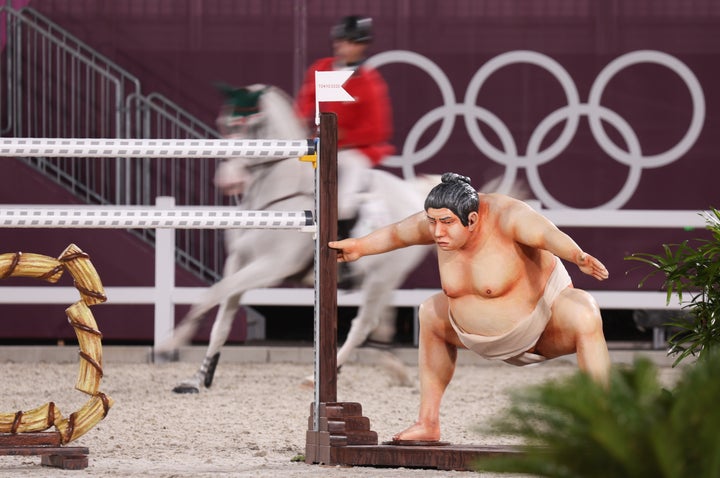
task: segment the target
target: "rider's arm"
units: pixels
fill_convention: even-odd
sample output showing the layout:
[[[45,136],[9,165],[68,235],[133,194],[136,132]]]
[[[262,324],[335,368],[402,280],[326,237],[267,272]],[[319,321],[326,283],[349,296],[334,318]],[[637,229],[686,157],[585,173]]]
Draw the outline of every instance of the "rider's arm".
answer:
[[[363,256],[383,253],[404,247],[415,245],[430,244],[434,241],[427,224],[426,213],[420,212],[395,223],[386,226],[360,238],[352,238],[341,241],[330,242],[329,247],[338,250],[338,262],[347,262],[356,260]]]

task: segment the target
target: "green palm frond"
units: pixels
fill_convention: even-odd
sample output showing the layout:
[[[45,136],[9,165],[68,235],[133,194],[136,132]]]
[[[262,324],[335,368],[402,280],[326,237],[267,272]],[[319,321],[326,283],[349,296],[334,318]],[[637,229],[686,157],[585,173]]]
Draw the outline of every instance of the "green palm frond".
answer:
[[[712,209],[702,215],[706,221],[706,227],[713,239],[697,239],[676,244],[663,244],[661,254],[636,253],[624,258],[650,267],[650,272],[641,279],[639,287],[643,286],[651,278],[660,274],[663,278],[663,287],[667,293],[667,303],[675,292],[683,308],[689,310],[693,319],[691,323],[680,322],[668,324],[680,330],[669,338],[670,354],[676,356],[675,365],[691,356],[697,356],[702,359],[707,351],[720,345],[720,258],[720,211]]]
[[[604,478],[608,477],[657,478],[720,477],[720,409],[715,405],[720,397],[720,355],[716,354],[690,368],[672,392],[662,388],[657,378],[657,369],[646,359],[639,360],[631,367],[613,370],[609,388],[603,388],[582,372],[566,379],[533,387],[514,393],[510,410],[492,425],[495,432],[523,437],[525,444],[520,455],[486,458],[477,463],[477,470],[529,474],[542,477]]]

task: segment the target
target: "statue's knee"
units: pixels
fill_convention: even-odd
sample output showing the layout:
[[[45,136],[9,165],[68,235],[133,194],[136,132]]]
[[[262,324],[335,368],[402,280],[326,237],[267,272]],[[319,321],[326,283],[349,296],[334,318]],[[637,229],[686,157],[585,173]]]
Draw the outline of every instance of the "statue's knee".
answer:
[[[432,301],[428,299],[419,305],[418,314],[419,323],[428,326],[437,320],[437,315],[434,308]]]
[[[573,290],[577,295],[575,299],[577,307],[573,310],[577,320],[577,327],[582,334],[594,334],[603,332],[603,323],[600,309],[595,299],[588,293],[578,289]]]
[[[419,305],[418,310],[418,319],[420,323],[427,321],[428,315],[428,307],[426,302],[424,302]]]
[[[590,335],[603,334],[603,323],[601,315],[599,309],[588,309],[583,315],[579,325],[582,334],[586,335]]]

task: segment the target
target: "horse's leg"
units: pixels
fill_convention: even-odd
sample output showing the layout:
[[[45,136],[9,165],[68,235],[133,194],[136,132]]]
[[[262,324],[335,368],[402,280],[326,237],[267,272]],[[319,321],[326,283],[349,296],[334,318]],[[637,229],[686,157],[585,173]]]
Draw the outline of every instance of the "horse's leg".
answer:
[[[365,342],[370,334],[378,325],[383,310],[390,301],[393,289],[386,287],[384,282],[366,278],[362,286],[363,298],[362,303],[358,309],[358,313],[356,317],[352,319],[350,328],[345,341],[338,351],[337,360],[338,367],[342,366],[348,359],[351,353]]]
[[[232,297],[222,303],[219,310],[211,330],[208,348],[206,352],[206,358],[210,356],[210,361],[206,369],[203,384],[207,388],[211,387],[214,376],[215,369],[219,360],[220,350],[227,340],[231,330],[233,322],[240,304],[241,293]]]
[[[400,278],[391,279],[385,276],[386,282],[381,280],[382,276],[368,282],[367,287],[363,287],[365,293],[365,297],[361,306],[358,310],[358,316],[353,319],[348,337],[338,353],[338,366],[344,364],[352,351],[373,337],[379,339],[377,343],[372,344],[380,358],[379,363],[391,377],[393,383],[402,386],[408,386],[412,385],[406,366],[391,350],[391,342],[394,336],[395,327],[396,309],[390,305],[392,292],[400,285]],[[388,322],[393,322],[389,326]]]
[[[380,355],[380,363],[396,384],[402,386],[411,386],[414,384],[409,375],[408,370],[405,364],[392,350],[392,343],[395,336],[396,330],[397,309],[394,307],[387,306],[381,314],[379,324],[370,334],[366,342],[370,345],[375,347]]]
[[[221,304],[215,321],[211,330],[209,343],[205,358],[200,370],[204,370],[203,384],[207,389],[211,386],[214,378],[214,374],[220,357],[220,351],[230,333],[232,324],[235,316],[240,306],[241,294],[230,298]],[[244,307],[247,319],[254,314],[257,318],[262,315],[248,307]]]
[[[389,343],[393,341],[396,331],[396,323],[397,309],[394,307],[386,307],[381,313],[379,320],[375,328],[371,332],[368,338],[369,341],[384,343]]]
[[[292,237],[290,241],[286,241],[283,246],[265,252],[261,255],[255,255],[252,262],[245,264],[237,271],[223,279],[211,287],[205,299],[194,306],[183,321],[194,318],[220,303],[219,309],[211,332],[210,341],[204,360],[197,372],[189,379],[182,381],[172,390],[178,393],[198,393],[202,383],[212,382],[212,374],[219,358],[219,351],[227,340],[243,292],[250,289],[272,286],[297,273],[303,266],[311,261],[314,252],[311,241],[305,241],[298,237]],[[254,237],[255,246],[279,243],[276,231],[272,237],[277,242],[261,237]]]
[[[172,390],[176,393],[198,393],[202,383],[207,382],[207,376],[213,376],[219,359],[219,350],[212,353],[208,350],[199,369],[193,376],[178,383]],[[164,347],[175,346],[189,342],[197,329],[201,316],[194,316],[188,320],[182,320],[180,324],[175,330],[172,340]],[[221,343],[225,342],[233,321],[236,307],[230,316],[226,313],[227,306],[234,297],[221,303],[212,328],[210,342],[212,343],[213,335],[217,336],[223,328],[227,329],[225,336],[221,339]],[[227,257],[223,269],[223,273],[226,278],[239,269],[241,263],[238,251],[233,251]],[[220,326],[224,322],[228,323],[226,327]]]
[[[272,286],[293,273],[285,273],[281,267],[277,267],[276,261],[271,258],[264,257],[257,261],[247,265],[236,273],[221,280],[244,285],[241,293],[229,294],[229,298],[222,300],[213,324],[206,354],[200,367],[193,376],[182,381],[172,389],[174,393],[199,393],[201,386],[209,386],[208,382],[212,383],[215,369],[219,359],[219,352],[226,341],[236,314],[242,292],[249,289]],[[211,293],[205,302],[198,305],[198,310],[210,309],[217,304],[209,305],[210,301],[215,300],[218,292]],[[190,311],[183,321],[192,320],[198,316]],[[230,286],[225,285],[222,289]]]
[[[221,303],[211,330],[209,344],[200,367],[192,377],[182,381],[172,389],[174,393],[199,393],[200,386],[211,387],[214,376],[214,373],[220,357],[220,350],[225,343],[230,332],[238,309],[241,294],[232,296]]]
[[[393,288],[385,288],[385,283],[381,281],[375,281],[366,277],[362,284],[362,291],[363,299],[361,304],[358,309],[358,314],[351,321],[351,325],[346,338],[342,345],[337,352],[337,359],[336,363],[338,368],[342,367],[348,360],[353,352],[365,342],[370,334],[376,327],[385,304],[389,303]],[[302,386],[312,386],[314,383],[314,375],[308,375],[302,379]]]
[[[187,313],[173,331],[173,336],[161,344],[155,347],[155,355],[160,356],[174,354],[180,346],[190,343],[198,328],[205,313],[192,313],[192,309]],[[233,250],[227,256],[223,268],[223,277],[228,277],[240,269],[242,265],[242,261],[238,250]],[[252,236],[252,231],[245,235]],[[250,236],[245,242],[252,240]],[[206,295],[211,295],[209,291]],[[239,240],[242,244],[243,239]]]
[[[358,314],[351,322],[351,326],[346,339],[338,351],[337,360],[337,366],[340,367],[347,362],[353,352],[360,346],[367,341],[368,337],[377,329],[382,317],[386,318],[390,309],[392,318],[391,297],[394,289],[398,287],[405,274],[398,274],[397,261],[387,261],[387,257],[376,260],[368,258],[365,276],[362,285],[363,300],[358,310]],[[408,385],[411,381],[403,363],[388,350],[377,350],[381,355],[381,362],[397,384]],[[303,385],[309,385],[313,383],[315,377],[309,376],[304,378]],[[393,257],[399,255],[393,253]]]
[[[194,304],[181,320],[175,329],[171,338],[155,349],[161,352],[173,351],[181,346],[189,343],[196,331],[204,315],[216,306],[222,304],[224,300],[238,290],[242,291],[259,287],[264,287],[266,277],[275,276],[271,271],[265,272],[260,271],[254,276],[249,276],[243,267],[227,267],[227,260],[225,270],[230,272],[225,274],[223,278],[208,288],[200,302]],[[250,263],[255,274],[258,267],[264,267],[257,263]],[[283,271],[280,267],[277,271]]]
[[[353,319],[348,336],[338,353],[338,366],[344,364],[354,350],[365,342],[370,337],[380,340],[390,341],[394,335],[396,309],[390,305],[393,291],[401,285],[408,273],[420,263],[427,252],[426,250],[408,248],[386,254],[382,257],[371,256],[364,258],[365,262],[362,266],[365,271],[362,288],[363,294],[363,301],[358,310],[358,315]],[[410,385],[411,381],[405,366],[388,348],[379,352],[383,357],[382,364],[397,383],[403,385]]]

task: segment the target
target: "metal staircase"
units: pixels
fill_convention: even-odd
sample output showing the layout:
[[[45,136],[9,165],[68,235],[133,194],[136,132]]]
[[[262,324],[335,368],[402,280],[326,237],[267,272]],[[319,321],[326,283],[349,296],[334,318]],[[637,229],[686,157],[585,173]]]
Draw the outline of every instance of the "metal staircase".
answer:
[[[160,94],[143,94],[138,79],[30,7],[17,10],[0,5],[0,21],[5,21],[6,45],[0,56],[0,135],[7,137],[130,138],[142,139],[161,138],[218,138],[218,133]],[[18,159],[69,190],[73,195],[90,204],[151,205],[157,196],[174,196],[177,205],[222,205],[228,202],[211,184],[217,162],[188,159],[124,158],[103,159],[79,158],[22,158]],[[177,230],[176,262],[209,283],[221,278],[224,253],[221,231],[205,230]],[[131,230],[148,243],[154,244],[154,230]]]

